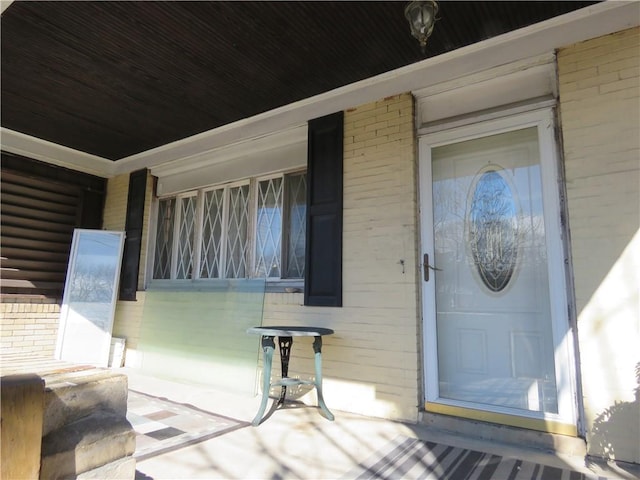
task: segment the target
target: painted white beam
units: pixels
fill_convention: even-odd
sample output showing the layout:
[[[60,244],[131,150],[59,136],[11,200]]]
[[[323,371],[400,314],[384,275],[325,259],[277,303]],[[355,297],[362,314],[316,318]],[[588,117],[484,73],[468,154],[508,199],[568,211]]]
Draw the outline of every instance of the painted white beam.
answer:
[[[102,177],[110,177],[114,175],[115,166],[113,161],[50,142],[1,127],[0,132],[0,144],[3,151],[42,161],[51,164]]]
[[[213,149],[191,157],[168,162],[151,168],[151,173],[158,178],[157,191],[158,195],[174,194],[183,191],[264,174],[306,166],[307,151],[307,125],[302,125],[264,136]]]

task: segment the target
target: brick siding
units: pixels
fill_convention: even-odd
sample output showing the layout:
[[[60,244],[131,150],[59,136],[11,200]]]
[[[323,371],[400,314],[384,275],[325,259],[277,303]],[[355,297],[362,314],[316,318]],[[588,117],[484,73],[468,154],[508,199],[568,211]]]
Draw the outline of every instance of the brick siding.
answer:
[[[416,169],[413,97],[408,93],[352,108],[345,112],[344,165],[343,272],[343,308],[302,307],[302,294],[279,293],[265,294],[264,324],[309,324],[333,328],[336,334],[324,339],[325,398],[332,408],[377,416],[410,420],[417,420],[419,396],[418,303],[417,263],[415,259],[417,248],[417,219]],[[308,347],[298,349],[294,347],[292,368],[300,369],[302,375],[313,373],[313,360]]]
[[[3,354],[31,354],[49,358],[53,358],[57,339],[60,310],[59,300],[46,298],[26,299],[8,297],[1,300],[0,307],[0,348]]]
[[[312,324],[333,328],[337,333],[324,339],[325,398],[332,408],[383,417],[417,421],[418,388],[420,384],[418,344],[418,284],[415,257],[417,249],[417,211],[415,139],[413,97],[409,94],[401,94],[345,111],[344,165],[343,278],[343,308],[304,307],[301,293],[266,293],[264,303],[263,324]],[[136,353],[145,295],[140,295],[136,303],[118,302],[113,335],[127,337],[127,365],[136,367],[139,360]],[[128,184],[121,177],[109,181],[109,194],[105,215],[105,228],[109,228],[110,220],[124,214]],[[295,342],[289,375],[314,376],[313,350],[300,339]]]
[[[558,52],[558,65],[566,182],[574,275],[582,382],[589,454],[640,463],[640,353],[640,305],[637,300],[640,276],[640,29],[635,28],[564,48]]]

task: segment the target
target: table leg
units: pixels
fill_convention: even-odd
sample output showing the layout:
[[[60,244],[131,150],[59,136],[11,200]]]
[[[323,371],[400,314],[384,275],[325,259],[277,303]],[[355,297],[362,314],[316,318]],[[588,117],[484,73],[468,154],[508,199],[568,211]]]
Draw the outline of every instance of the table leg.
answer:
[[[268,401],[271,382],[270,383],[271,376],[272,362],[275,345],[273,336],[263,336],[261,342],[264,354],[263,367],[263,395],[259,410],[252,422],[252,426],[258,426],[264,414]]]
[[[334,421],[334,415],[330,412],[325,403],[322,390],[322,361],[321,356],[322,340],[321,336],[315,336],[314,338],[313,347],[315,355],[315,386],[317,391],[318,403],[319,406],[324,413],[327,419]]]
[[[278,337],[279,341],[279,346],[281,362],[281,378],[285,378],[288,377],[288,370],[290,354],[293,340],[292,337]],[[281,394],[277,404],[283,404],[285,400],[287,386],[282,384],[281,389]]]

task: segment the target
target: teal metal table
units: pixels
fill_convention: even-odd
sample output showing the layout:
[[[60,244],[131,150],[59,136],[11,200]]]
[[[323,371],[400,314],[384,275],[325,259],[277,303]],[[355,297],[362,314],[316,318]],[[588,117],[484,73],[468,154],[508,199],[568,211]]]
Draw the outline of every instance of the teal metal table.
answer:
[[[267,327],[253,327],[248,329],[247,333],[261,335],[261,344],[264,356],[263,375],[263,387],[262,400],[258,412],[252,422],[255,427],[261,423],[268,401],[270,388],[274,386],[281,386],[280,396],[276,406],[284,403],[287,386],[304,385],[312,385],[317,389],[318,405],[326,418],[334,421],[334,416],[327,407],[324,401],[322,390],[322,360],[321,356],[322,342],[322,336],[334,334],[333,330],[328,328],[293,326],[271,326]],[[314,337],[313,347],[315,360],[315,379],[311,381],[288,377],[289,361],[293,337],[310,336]],[[272,362],[275,345],[274,338],[278,338],[281,362],[281,379],[271,383]]]

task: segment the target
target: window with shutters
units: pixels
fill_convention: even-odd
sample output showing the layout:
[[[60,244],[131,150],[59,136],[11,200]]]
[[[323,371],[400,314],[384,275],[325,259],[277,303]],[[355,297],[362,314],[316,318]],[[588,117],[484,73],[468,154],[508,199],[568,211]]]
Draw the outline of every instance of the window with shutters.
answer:
[[[279,279],[300,279],[304,278],[306,217],[306,172],[290,172],[253,178],[231,184],[210,187],[159,200],[154,259],[153,278],[159,280],[256,278]]]

